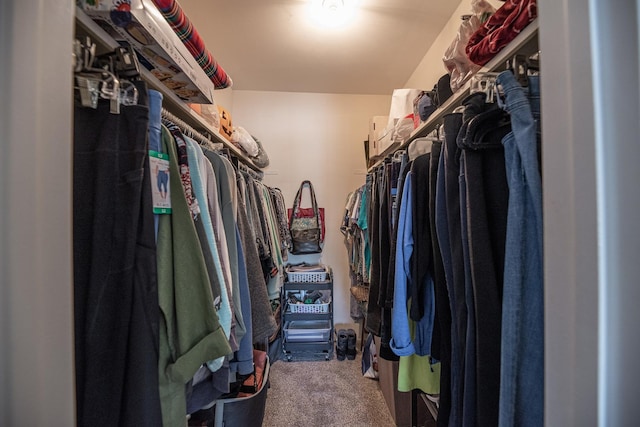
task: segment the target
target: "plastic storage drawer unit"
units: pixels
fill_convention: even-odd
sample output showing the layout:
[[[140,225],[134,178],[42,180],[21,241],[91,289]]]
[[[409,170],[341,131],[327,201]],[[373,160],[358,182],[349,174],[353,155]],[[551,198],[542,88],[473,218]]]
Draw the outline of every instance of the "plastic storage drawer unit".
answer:
[[[330,337],[331,325],[329,320],[315,320],[311,321],[292,321],[286,322],[284,330],[285,336],[285,340],[291,342],[323,342],[328,341]]]

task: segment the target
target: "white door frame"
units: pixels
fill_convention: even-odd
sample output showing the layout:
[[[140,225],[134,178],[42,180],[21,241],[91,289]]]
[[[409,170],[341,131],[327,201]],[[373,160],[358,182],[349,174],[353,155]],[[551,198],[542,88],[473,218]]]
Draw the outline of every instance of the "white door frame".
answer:
[[[640,408],[639,404],[625,400],[639,382],[637,328],[640,324],[639,293],[640,261],[637,256],[640,238],[634,215],[640,204],[638,179],[638,8],[591,0],[591,9],[581,0],[539,0],[542,59],[542,112],[544,139],[543,165],[545,238],[545,425],[592,426],[597,418],[604,425],[624,425]],[[0,125],[3,140],[0,161],[0,359],[0,425],[74,425],[71,218],[71,161],[72,117],[70,59],[70,49],[73,32],[74,1],[0,1]],[[631,72],[610,76],[599,72],[599,64],[623,59],[634,62]],[[615,102],[616,111],[627,111],[635,121],[593,106],[613,107]],[[616,48],[616,34],[624,34],[631,39]],[[603,34],[614,34],[609,40],[603,40]]]
[[[638,4],[630,1],[539,0],[542,78],[544,219],[545,225],[545,426],[620,426],[635,425],[640,416],[636,390],[640,380],[639,356],[640,298],[640,230],[637,211],[640,206],[640,122],[638,66]]]
[[[0,125],[2,142],[0,157],[0,426],[47,425],[75,426],[74,392],[71,227],[72,127],[72,94],[71,45],[73,38],[75,1],[14,0],[0,1]]]
[[[640,372],[638,365],[640,358],[640,308],[640,226],[638,222],[640,203],[640,44],[639,36],[640,6],[637,1],[619,1],[606,2],[590,0],[592,12],[590,25],[593,56],[596,139],[596,165],[598,204],[599,314],[599,394],[598,405],[599,425],[623,426],[637,424],[640,417],[640,406],[637,401]]]

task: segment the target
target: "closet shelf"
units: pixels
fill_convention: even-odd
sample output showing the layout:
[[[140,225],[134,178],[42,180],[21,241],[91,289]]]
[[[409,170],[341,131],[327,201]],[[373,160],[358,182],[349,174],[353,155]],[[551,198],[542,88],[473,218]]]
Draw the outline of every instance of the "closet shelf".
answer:
[[[149,87],[163,94],[163,107],[202,134],[210,136],[212,143],[219,143],[228,148],[232,155],[236,157],[251,169],[255,171],[261,171],[247,155],[221,135],[218,131],[214,129],[182,100],[157,79],[150,71],[141,66],[141,77],[148,83]],[[121,45],[87,15],[80,7],[76,6],[76,14],[77,32],[91,37],[92,41],[97,44],[99,49],[98,54],[109,52]]]
[[[378,156],[374,164],[369,167],[367,171],[371,171],[376,167],[382,163],[387,156],[401,149],[405,149],[415,139],[426,136],[436,128],[446,114],[453,112],[470,93],[470,88],[471,84],[470,79],[442,105],[435,110],[424,123],[414,130],[406,140],[399,144],[393,144]],[[506,67],[506,61],[518,53],[530,55],[538,51],[538,41],[537,37],[539,28],[539,18],[536,18],[515,38],[490,61],[478,71],[478,73],[495,72],[503,71]]]

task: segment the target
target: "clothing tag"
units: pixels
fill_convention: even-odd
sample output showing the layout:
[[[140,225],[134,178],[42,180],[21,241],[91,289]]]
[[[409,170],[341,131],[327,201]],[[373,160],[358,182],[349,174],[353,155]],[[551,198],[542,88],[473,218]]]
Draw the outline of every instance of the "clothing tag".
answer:
[[[171,207],[170,186],[169,179],[169,158],[168,154],[156,152],[157,151],[149,150],[149,161],[152,175],[151,184],[152,189],[153,211],[156,214],[170,214],[172,210]]]

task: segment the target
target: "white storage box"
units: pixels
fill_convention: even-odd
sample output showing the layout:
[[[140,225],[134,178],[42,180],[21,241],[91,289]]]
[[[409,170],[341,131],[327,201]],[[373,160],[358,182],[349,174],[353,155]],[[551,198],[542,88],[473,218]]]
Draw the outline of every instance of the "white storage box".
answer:
[[[387,125],[389,117],[387,116],[374,116],[370,118],[369,127],[369,134],[368,136],[370,144],[370,157],[376,156],[383,151],[379,149],[379,141],[383,134],[384,130]]]
[[[394,143],[393,137],[395,133],[395,124],[398,120],[396,118],[392,123],[392,124],[387,126],[380,134],[380,138],[376,141],[377,147],[377,151],[378,149],[377,155],[381,155],[386,150],[390,148]]]
[[[293,268],[295,267],[287,267],[286,270],[289,282],[309,283],[312,282],[323,282],[327,280],[328,274],[328,269],[323,265],[323,269],[318,271],[294,271]]]
[[[85,12],[89,16],[117,41],[126,41],[137,51],[141,66],[145,67],[169,89],[180,98],[188,102],[209,104],[213,101],[214,85],[151,0],[131,0],[130,5],[117,0],[107,0],[99,1],[81,0],[77,2]],[[121,13],[110,14],[112,11]]]
[[[329,313],[329,308],[330,302],[325,303],[314,304],[289,304],[290,309],[292,313],[303,313],[320,314]]]
[[[284,332],[286,341],[293,342],[324,342],[328,341],[330,337],[331,326],[329,320],[318,320],[308,321],[290,321],[285,323]]]

